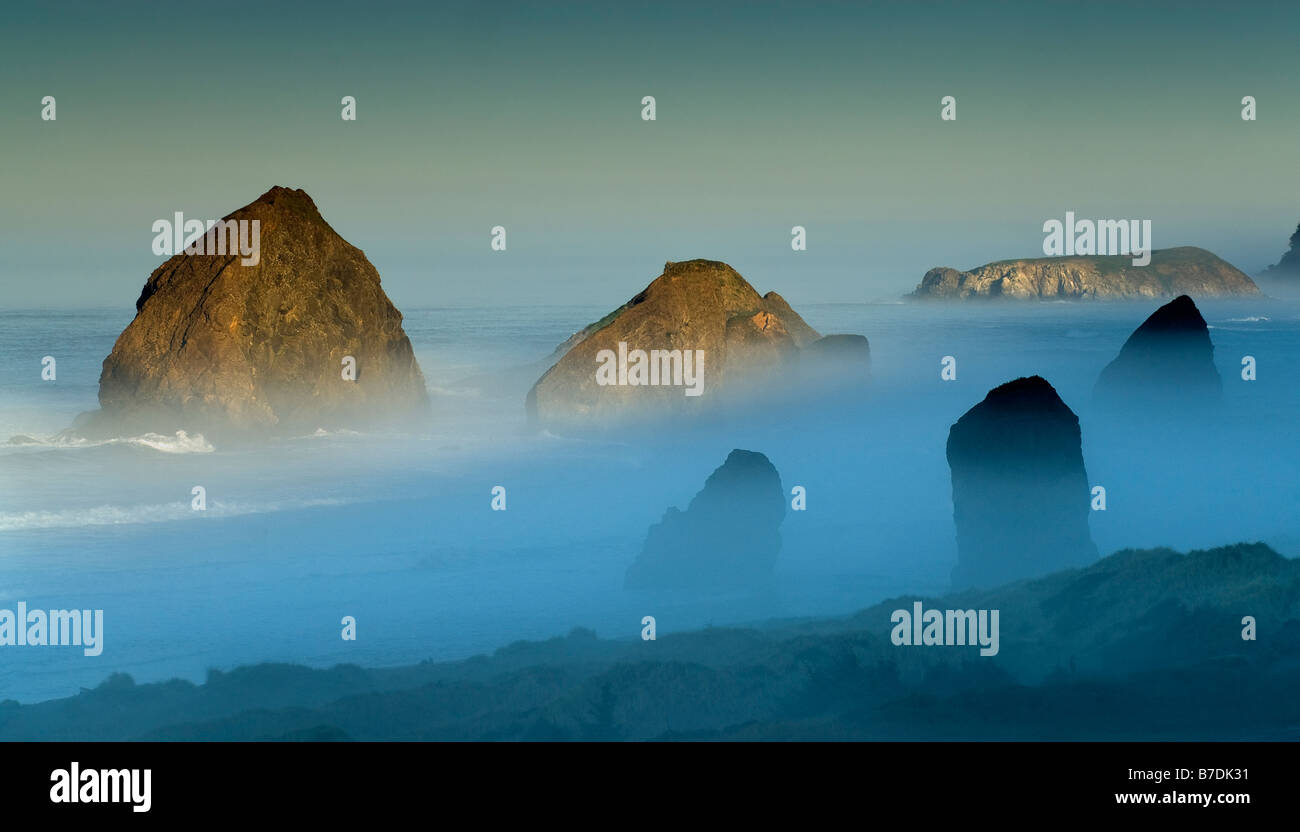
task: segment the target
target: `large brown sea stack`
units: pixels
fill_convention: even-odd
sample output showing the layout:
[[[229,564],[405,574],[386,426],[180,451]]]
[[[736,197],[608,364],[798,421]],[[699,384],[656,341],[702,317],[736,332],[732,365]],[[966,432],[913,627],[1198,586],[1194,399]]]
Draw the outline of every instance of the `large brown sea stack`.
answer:
[[[700,259],[667,263],[662,274],[628,302],[572,337],[563,356],[538,380],[526,398],[529,421],[545,426],[602,427],[629,420],[650,420],[672,414],[695,414],[725,402],[735,402],[759,395],[787,392],[810,377],[809,367],[848,353],[861,366],[852,371],[864,379],[869,355],[865,338],[856,335],[850,346],[824,350],[804,350],[822,339],[775,291],[761,296],[740,274],[723,262]],[[601,356],[620,353],[659,351],[651,363],[667,368],[672,362],[671,355],[702,352],[703,380],[696,395],[686,395],[685,384],[602,384],[597,374]]]
[[[322,428],[416,424],[429,408],[424,381],[398,311],[381,288],[379,274],[361,251],[344,240],[325,222],[311,198],[301,190],[276,187],[224,219],[260,223],[260,257],[248,266],[240,254],[175,254],[151,274],[136,304],[137,313],[103,363],[99,395],[102,410],[77,426],[90,432],[182,429],[250,435],[282,434]],[[355,360],[355,380],[344,377],[347,356]]]

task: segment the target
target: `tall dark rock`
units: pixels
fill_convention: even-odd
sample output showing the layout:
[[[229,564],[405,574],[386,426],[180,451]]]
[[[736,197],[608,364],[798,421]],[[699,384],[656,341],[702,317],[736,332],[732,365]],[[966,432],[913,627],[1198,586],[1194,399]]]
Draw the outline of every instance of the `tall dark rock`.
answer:
[[[1111,406],[1165,404],[1200,406],[1216,403],[1222,395],[1222,383],[1214,362],[1214,349],[1205,320],[1190,297],[1183,294],[1156,310],[1126,341],[1119,354],[1101,373],[1094,389],[1094,397],[1099,403]]]
[[[1082,454],[1079,420],[1045,379],[1035,376],[1014,380],[991,390],[982,402],[970,409],[951,427],[947,443],[959,559],[953,574],[954,588],[986,587],[1091,563],[1098,554],[1089,532],[1090,490]]]
[[[730,588],[755,586],[770,578],[782,543],[779,527],[785,516],[785,494],[778,472],[764,454],[737,449],[707,479],[703,489],[692,500],[685,513],[670,506],[660,523],[651,526],[641,553],[625,575],[627,588]]]
[[[99,396],[102,409],[80,420],[76,430],[92,433],[188,429],[220,434],[261,435],[327,428],[418,424],[430,408],[424,382],[399,313],[380,286],[380,276],[361,250],[349,244],[325,222],[311,198],[302,191],[276,187],[223,219],[260,223],[260,255],[246,266],[240,254],[176,254],[152,272],[136,304],[137,313],[103,363]],[[355,380],[344,378],[345,358],[355,361]]]

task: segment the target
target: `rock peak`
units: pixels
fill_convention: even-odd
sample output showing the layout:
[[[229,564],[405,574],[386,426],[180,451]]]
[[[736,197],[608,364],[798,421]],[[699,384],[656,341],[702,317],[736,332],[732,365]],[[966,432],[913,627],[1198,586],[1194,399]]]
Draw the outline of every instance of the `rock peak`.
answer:
[[[275,217],[294,215],[328,227],[312,197],[304,190],[280,186],[274,186],[262,194],[254,201],[231,213],[226,218],[246,218],[267,221]]]
[[[730,265],[724,262],[700,258],[683,261],[666,261],[664,268],[664,274],[701,270],[720,270],[739,275]]]
[[[291,188],[277,185],[270,188],[253,202],[269,205],[275,205],[280,203],[291,204],[303,204],[310,206],[314,211],[318,209],[312,198],[304,190]]]
[[[1011,413],[1025,411],[1038,413],[1045,412],[1068,413],[1073,416],[1072,412],[1060,397],[1055,388],[1042,376],[1034,375],[1006,382],[990,390],[979,407],[995,412]]]
[[[1055,389],[1047,380],[1037,374],[1032,376],[1022,377],[1004,383],[990,390],[989,396],[1001,396],[1025,393],[1032,393],[1042,395],[1049,394],[1053,396],[1057,396]]]
[[[1163,305],[1150,315],[1134,334],[1157,331],[1188,330],[1200,332],[1208,329],[1207,324],[1192,298],[1184,294]]]

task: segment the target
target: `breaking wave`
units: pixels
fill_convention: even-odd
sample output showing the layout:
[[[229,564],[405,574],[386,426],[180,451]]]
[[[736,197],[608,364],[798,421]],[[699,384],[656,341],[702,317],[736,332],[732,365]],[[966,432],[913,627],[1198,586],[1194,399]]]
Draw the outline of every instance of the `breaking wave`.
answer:
[[[268,502],[260,504],[214,501],[203,511],[195,511],[188,501],[128,506],[103,505],[95,507],[49,511],[0,512],[0,532],[23,531],[29,530],[169,522],[181,520],[239,516],[344,504],[349,501],[338,498],[316,498],[304,500]]]
[[[120,445],[126,445],[147,448],[164,453],[175,454],[212,453],[216,448],[200,434],[189,435],[185,430],[179,430],[173,435],[150,433],[129,437],[118,437],[102,440],[90,440],[82,438],[59,436],[42,438],[25,435],[14,436],[6,442],[0,442],[0,449],[22,448],[27,449],[73,449]]]

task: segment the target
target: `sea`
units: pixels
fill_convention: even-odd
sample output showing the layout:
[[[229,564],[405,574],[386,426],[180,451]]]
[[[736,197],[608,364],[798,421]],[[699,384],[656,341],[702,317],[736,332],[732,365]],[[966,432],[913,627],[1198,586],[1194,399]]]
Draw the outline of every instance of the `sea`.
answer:
[[[527,427],[523,401],[536,366],[572,333],[610,311],[602,306],[551,306],[406,309],[404,324],[426,378],[435,418],[425,434],[383,434],[320,430],[254,447],[224,447],[199,434],[142,434],[91,442],[59,437],[80,412],[96,409],[100,367],[133,309],[0,310],[0,609],[103,609],[103,651],[95,657],[71,646],[0,646],[0,700],[31,702],[74,695],[122,672],[140,683],[179,678],[201,683],[209,671],[262,662],[383,666],[462,659],[522,640],[558,638],[581,626],[605,638],[639,639],[645,616],[655,617],[658,633],[847,614],[891,598],[922,599],[947,592],[956,553],[945,445],[948,427],[994,386],[1022,375],[1043,375],[1080,417],[1088,481],[1106,488],[1106,510],[1090,513],[1093,536],[1104,555],[1129,546],[1169,546],[1181,551],[1261,539],[1291,558],[1300,555],[1300,303],[1260,297],[1201,301],[1224,386],[1224,408],[1213,424],[1190,431],[1171,410],[1136,413],[1120,424],[1093,411],[1090,394],[1098,373],[1159,302],[810,304],[797,309],[819,332],[867,335],[872,356],[870,377],[853,380],[854,396],[753,407],[705,427],[685,423],[567,436]],[[764,452],[779,470],[785,491],[804,486],[808,508],[787,513],[775,581],[761,591],[651,593],[624,589],[623,577],[652,526],[671,505],[683,509],[733,447]],[[493,488],[505,488],[505,511],[492,510]],[[945,356],[955,360],[956,380],[941,378]],[[1241,377],[1246,356],[1254,358],[1255,379]],[[47,355],[55,359],[53,380],[41,375]],[[194,508],[194,487],[203,488],[205,509]],[[355,639],[344,639],[345,618],[355,621]]]

